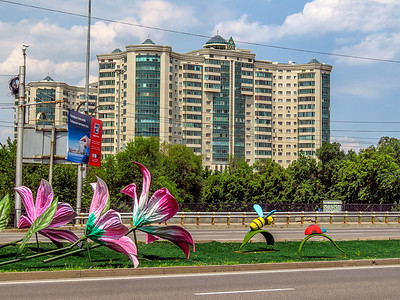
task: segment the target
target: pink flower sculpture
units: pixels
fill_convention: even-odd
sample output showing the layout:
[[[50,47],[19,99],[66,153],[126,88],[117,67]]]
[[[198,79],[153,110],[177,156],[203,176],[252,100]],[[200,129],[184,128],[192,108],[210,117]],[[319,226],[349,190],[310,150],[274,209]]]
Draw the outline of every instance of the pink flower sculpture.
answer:
[[[36,195],[36,203],[34,203],[32,193],[30,189],[24,186],[15,188],[21,198],[26,210],[27,216],[22,215],[19,221],[18,228],[30,228],[37,218],[43,214],[51,205],[54,196],[52,187],[46,180],[42,179]],[[76,214],[70,205],[66,203],[59,202],[55,215],[49,226],[37,232],[50,239],[59,249],[64,245],[58,240],[66,240],[72,243],[76,242],[79,238],[72,232],[68,230],[55,229],[70,223],[76,216]]]
[[[105,182],[99,178],[97,178],[97,183],[92,183],[92,187],[94,191],[93,197],[89,211],[89,218],[85,228],[85,236],[98,243],[102,244],[115,251],[125,254],[133,263],[134,267],[138,266],[139,262],[137,258],[137,248],[133,241],[125,235],[128,233],[128,228],[122,224],[120,214],[113,210],[108,210],[109,204],[108,200],[109,196],[108,188]]]
[[[178,203],[168,190],[167,188],[158,189],[148,201],[148,197],[151,179],[150,173],[141,163],[133,162],[139,167],[143,174],[143,183],[142,190],[139,200],[136,193],[136,185],[133,183],[124,188],[121,192],[129,196],[134,199],[133,214],[133,226],[131,230],[139,230],[147,233],[146,243],[149,243],[158,239],[163,238],[169,240],[179,246],[185,254],[187,258],[189,258],[190,250],[189,245],[193,245],[193,251],[195,251],[195,244],[189,232],[181,227],[177,226],[167,226],[159,227],[150,225],[151,223],[156,222],[160,223],[168,220],[174,216],[178,210]]]

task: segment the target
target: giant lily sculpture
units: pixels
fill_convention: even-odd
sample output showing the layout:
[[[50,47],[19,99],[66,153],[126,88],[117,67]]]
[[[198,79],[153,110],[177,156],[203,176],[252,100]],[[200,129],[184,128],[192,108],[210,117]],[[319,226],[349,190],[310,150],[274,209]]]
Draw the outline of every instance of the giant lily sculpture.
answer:
[[[20,247],[20,252],[25,244],[33,234],[39,233],[48,238],[59,248],[64,247],[60,240],[66,240],[72,243],[76,242],[78,238],[74,233],[69,230],[59,229],[59,227],[66,225],[74,219],[77,215],[70,204],[58,202],[56,197],[55,200],[53,190],[49,182],[43,179],[42,179],[36,195],[36,201],[34,204],[32,193],[30,189],[24,186],[14,188],[20,196],[25,207],[27,216],[22,215],[19,221],[18,228],[29,228],[29,229]]]
[[[97,177],[97,183],[92,183],[94,194],[89,213],[89,218],[85,228],[85,234],[83,239],[88,238],[99,244],[104,245],[115,251],[123,253],[130,259],[136,268],[139,263],[137,257],[137,250],[136,246],[131,239],[126,236],[128,232],[128,228],[122,224],[122,221],[119,213],[113,210],[108,210],[109,206],[109,194],[107,186],[104,181]]]
[[[1,247],[12,245],[16,245],[21,242],[17,253],[17,257],[21,252],[29,240],[35,233],[37,246],[39,251],[39,246],[37,233],[41,234],[49,238],[58,248],[62,248],[63,244],[59,240],[66,240],[71,242],[73,246],[79,243],[78,237],[72,232],[68,230],[59,229],[59,227],[66,225],[75,218],[76,214],[70,205],[66,203],[59,203],[58,198],[54,198],[54,194],[51,186],[47,181],[42,179],[36,195],[36,202],[34,202],[31,190],[24,186],[14,188],[20,196],[27,212],[27,216],[21,216],[18,226],[20,228],[29,228],[23,239],[18,240],[10,243],[1,245]],[[8,264],[48,254],[59,250],[52,250],[50,251],[2,262],[0,265]]]
[[[147,233],[146,244],[162,238],[169,240],[179,246],[188,258],[190,253],[190,245],[193,245],[193,251],[195,251],[195,244],[189,232],[180,226],[153,226],[149,224],[156,222],[159,223],[167,221],[177,213],[178,209],[178,203],[169,191],[165,188],[160,189],[155,192],[149,200],[148,198],[151,179],[150,172],[140,163],[134,162],[140,169],[143,174],[143,184],[140,198],[137,197],[136,189],[136,185],[133,183],[125,187],[121,192],[133,198],[133,218],[132,220],[133,226],[129,231],[134,233],[135,243],[137,246],[136,231],[137,230]]]
[[[109,210],[109,193],[108,188],[105,182],[99,178],[97,178],[97,183],[91,183],[94,193],[89,211],[89,217],[85,229],[84,235],[78,241],[86,241],[90,239],[98,244],[90,248],[92,248],[103,245],[113,250],[125,254],[132,262],[135,268],[138,266],[139,262],[137,258],[137,250],[136,246],[130,238],[125,235],[128,233],[128,228],[122,224],[122,221],[119,213],[113,210]],[[73,251],[43,261],[48,262],[83,251],[84,249]],[[86,248],[90,256],[90,249],[89,244],[86,242]]]

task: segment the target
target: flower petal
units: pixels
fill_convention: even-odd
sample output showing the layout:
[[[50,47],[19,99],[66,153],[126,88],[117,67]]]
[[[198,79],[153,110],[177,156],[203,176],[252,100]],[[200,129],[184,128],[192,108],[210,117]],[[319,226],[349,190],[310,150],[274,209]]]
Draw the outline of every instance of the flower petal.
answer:
[[[78,238],[74,233],[69,230],[63,230],[47,228],[40,231],[39,232],[39,233],[49,238],[58,248],[63,248],[63,244],[59,241],[61,240],[65,240],[74,243],[78,240]]]
[[[132,240],[126,236],[122,236],[121,238],[114,240],[116,239],[101,238],[100,241],[106,245],[106,246],[115,251],[125,254],[132,262],[135,268],[139,265],[139,262],[137,256],[137,250],[136,246]]]
[[[43,179],[42,179],[36,195],[36,205],[35,203],[36,211],[36,216],[39,217],[51,204],[53,199],[54,193],[53,195],[53,190],[49,182]]]
[[[36,211],[33,199],[32,193],[30,189],[24,186],[19,186],[21,187],[16,187],[15,190],[20,196],[24,205],[27,214],[29,219],[33,222],[36,218]]]
[[[63,226],[67,224],[73,220],[77,215],[73,209],[70,204],[60,202],[59,201],[57,210],[52,222],[49,226],[49,227],[56,228]]]
[[[138,211],[139,207],[138,208],[139,202],[137,197],[136,188],[136,184],[132,183],[133,184],[130,184],[120,191],[123,193],[127,195],[133,199],[133,215],[136,215]]]
[[[108,188],[105,182],[101,179],[97,177],[97,183],[91,185],[94,189],[94,193],[89,211],[89,216],[93,213],[95,214],[96,218],[97,219],[101,214],[104,208],[107,204],[109,196]]]
[[[146,244],[148,244],[157,240],[159,240],[159,237],[155,236],[156,235],[147,234],[146,237]]]
[[[179,207],[177,202],[170,192],[165,187],[156,191],[151,198],[147,206],[140,217],[141,221],[141,225],[145,225],[150,224],[154,222],[162,222],[167,220],[173,217],[178,211]]]
[[[28,218],[27,217],[22,215],[20,218],[18,225],[18,228],[30,228],[33,222]]]
[[[122,223],[122,221],[119,213],[113,210],[109,210],[103,215],[100,218],[95,224],[96,227],[104,231],[102,235],[100,240],[104,238],[109,239],[118,239],[123,236],[127,233],[129,229],[125,226]]]
[[[151,180],[151,175],[147,168],[145,167],[141,164],[137,162],[132,162],[135,164],[139,167],[143,174],[143,181],[142,190],[139,201],[139,211],[142,211],[147,204],[149,191]]]
[[[138,228],[138,229],[151,235],[155,235],[162,238],[166,239],[174,243],[182,249],[185,254],[187,258],[189,258],[190,250],[189,245],[193,245],[193,252],[195,252],[195,244],[189,232],[183,228],[178,226],[173,225],[171,226],[160,227],[154,226],[146,226]]]

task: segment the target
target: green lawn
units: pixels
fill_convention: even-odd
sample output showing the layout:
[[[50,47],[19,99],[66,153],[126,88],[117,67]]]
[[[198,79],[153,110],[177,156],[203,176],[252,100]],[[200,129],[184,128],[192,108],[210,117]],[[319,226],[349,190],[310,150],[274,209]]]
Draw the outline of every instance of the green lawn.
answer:
[[[341,260],[395,258],[400,258],[400,240],[360,241],[343,241],[337,242],[338,246],[346,252],[346,257],[328,241],[316,241],[310,240],[304,245],[302,256],[298,259],[298,249],[301,242],[278,242],[273,246],[268,246],[264,243],[249,243],[239,251],[240,243],[222,243],[216,242],[196,244],[196,253],[191,253],[188,261],[180,248],[169,242],[157,242],[147,245],[143,243],[138,243],[140,268],[149,267],[181,266],[208,265],[247,264],[261,263],[284,262]],[[0,266],[0,272],[21,271],[62,270],[98,268],[120,268],[133,267],[130,261],[126,256],[103,247],[91,250],[92,264],[88,259],[88,252],[83,252],[75,256],[71,256],[43,265],[42,260],[52,256],[45,256],[8,265]],[[0,249],[0,262],[15,258],[16,248],[12,246]],[[36,253],[36,244],[29,244],[22,254],[29,255]],[[41,243],[40,247],[44,250],[56,249],[51,243]]]

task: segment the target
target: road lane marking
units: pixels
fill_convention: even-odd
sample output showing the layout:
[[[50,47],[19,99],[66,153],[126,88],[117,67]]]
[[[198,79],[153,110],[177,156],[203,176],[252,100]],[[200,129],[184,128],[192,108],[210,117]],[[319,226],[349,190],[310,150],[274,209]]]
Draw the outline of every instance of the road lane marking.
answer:
[[[291,291],[296,290],[293,288],[283,288],[281,289],[272,289],[254,290],[250,290],[234,291],[216,292],[208,292],[198,293],[194,293],[194,295],[198,296],[211,295],[230,294],[250,293],[269,292],[289,291]]]
[[[160,275],[148,275],[126,276],[104,277],[81,278],[59,279],[30,280],[8,281],[0,281],[0,286],[15,285],[34,284],[57,283],[84,282],[107,281],[114,280],[112,281],[123,280],[135,280],[158,279],[164,279],[186,277],[197,277],[220,276],[239,275],[237,276],[250,275],[254,275],[254,271],[230,271],[232,272],[195,273]],[[260,270],[256,274],[290,273],[297,272],[314,272],[333,271],[354,270],[377,269],[396,268],[400,268],[400,265],[380,265],[378,266],[368,266],[346,267],[337,267],[315,268],[294,269],[272,270]]]

